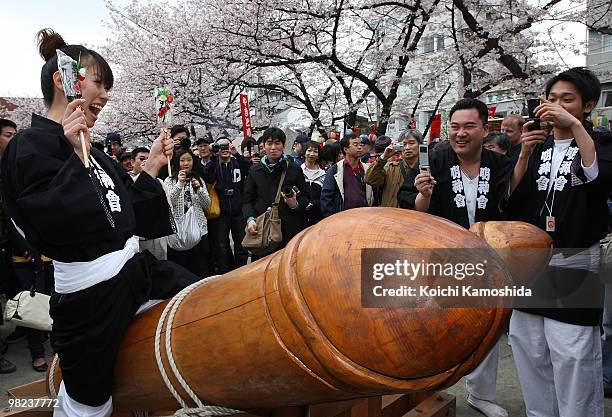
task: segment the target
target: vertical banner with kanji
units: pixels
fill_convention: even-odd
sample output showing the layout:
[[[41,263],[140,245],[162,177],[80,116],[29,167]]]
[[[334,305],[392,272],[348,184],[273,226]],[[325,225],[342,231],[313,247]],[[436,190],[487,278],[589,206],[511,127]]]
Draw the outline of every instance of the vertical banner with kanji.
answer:
[[[252,129],[248,99],[248,95],[245,93],[240,93],[240,103],[242,120],[243,130],[243,134],[245,139],[252,136]]]

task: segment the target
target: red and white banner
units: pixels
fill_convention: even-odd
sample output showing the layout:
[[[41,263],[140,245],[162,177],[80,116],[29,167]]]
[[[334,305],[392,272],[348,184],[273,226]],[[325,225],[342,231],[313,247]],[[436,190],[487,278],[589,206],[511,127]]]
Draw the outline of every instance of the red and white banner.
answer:
[[[248,137],[252,137],[252,129],[250,113],[249,107],[248,96],[246,93],[240,93],[240,103],[242,120],[243,130],[243,134],[245,139]]]

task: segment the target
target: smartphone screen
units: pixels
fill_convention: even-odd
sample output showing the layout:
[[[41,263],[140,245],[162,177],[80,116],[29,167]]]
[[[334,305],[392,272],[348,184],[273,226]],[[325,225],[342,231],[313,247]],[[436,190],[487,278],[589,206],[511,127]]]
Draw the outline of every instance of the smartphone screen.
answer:
[[[419,165],[420,167],[429,166],[428,149],[428,145],[426,144],[423,144],[419,145]]]

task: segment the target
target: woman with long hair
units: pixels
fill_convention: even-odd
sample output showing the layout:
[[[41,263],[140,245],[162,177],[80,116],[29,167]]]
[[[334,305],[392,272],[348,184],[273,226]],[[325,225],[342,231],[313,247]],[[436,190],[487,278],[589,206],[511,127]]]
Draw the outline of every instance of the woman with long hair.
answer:
[[[162,186],[155,178],[172,152],[172,144],[163,133],[153,142],[146,166],[135,182],[108,156],[91,146],[90,131],[108,100],[108,92],[113,84],[113,74],[106,60],[96,52],[79,45],[67,45],[59,34],[46,28],[38,33],[39,49],[45,62],[41,72],[41,89],[48,110],[47,117],[33,115],[31,128],[19,132],[10,142],[2,159],[2,182],[8,213],[18,232],[37,250],[54,260],[55,289],[50,301],[50,313],[53,320],[51,343],[60,360],[62,379],[59,394],[62,400],[53,415],[63,417],[107,417],[112,411],[113,369],[121,339],[139,307],[147,300],[169,298],[198,278],[187,270],[170,262],[159,261],[147,251],[138,254],[139,245],[135,235],[152,238],[173,234],[171,213]],[[58,48],[81,65],[79,85],[82,97],[69,102],[66,97],[57,61]],[[86,149],[81,148],[80,131],[84,135]]]
[[[320,198],[323,181],[325,177],[325,171],[321,167],[319,159],[319,143],[313,141],[309,141],[304,145],[305,155],[304,153],[305,161],[301,166],[305,179],[309,193],[309,203],[305,209],[306,215],[307,227],[316,224],[322,217],[320,206]]]
[[[210,205],[211,200],[204,182],[194,167],[195,156],[190,149],[183,149],[178,152],[174,161],[173,175],[165,179],[164,183],[168,191],[174,217],[177,222],[183,221],[188,211],[192,209],[197,221],[197,233],[201,239],[196,245],[190,248],[168,247],[168,259],[185,267],[200,277],[210,276],[210,250],[208,238],[207,221],[204,211]],[[172,246],[171,239],[168,246]]]

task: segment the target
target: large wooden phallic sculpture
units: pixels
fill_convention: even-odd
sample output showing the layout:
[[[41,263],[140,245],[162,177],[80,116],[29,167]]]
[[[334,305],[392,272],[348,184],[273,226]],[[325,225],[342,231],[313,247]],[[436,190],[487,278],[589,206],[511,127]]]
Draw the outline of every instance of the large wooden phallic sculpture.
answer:
[[[551,247],[551,241],[545,233],[529,225],[515,222],[494,222],[474,225],[475,234],[443,219],[418,212],[385,208],[364,208],[344,212],[326,219],[296,236],[285,249],[204,284],[185,298],[174,317],[172,347],[176,365],[193,390],[204,402],[241,409],[260,409],[327,402],[386,394],[441,389],[452,385],[478,365],[503,332],[510,311],[502,308],[441,308],[432,304],[424,308],[362,308],[360,293],[361,248],[484,248],[493,259],[497,254],[479,235],[498,246]],[[115,410],[177,410],[178,403],[167,390],[157,368],[154,350],[154,336],[163,303],[137,317],[125,335],[117,362],[113,394]],[[500,269],[492,272],[499,282],[510,282],[508,270]],[[539,258],[528,260],[531,265],[544,265],[548,259]],[[509,263],[525,264],[525,259],[505,259]],[[57,368],[54,385],[59,386],[61,375]]]

